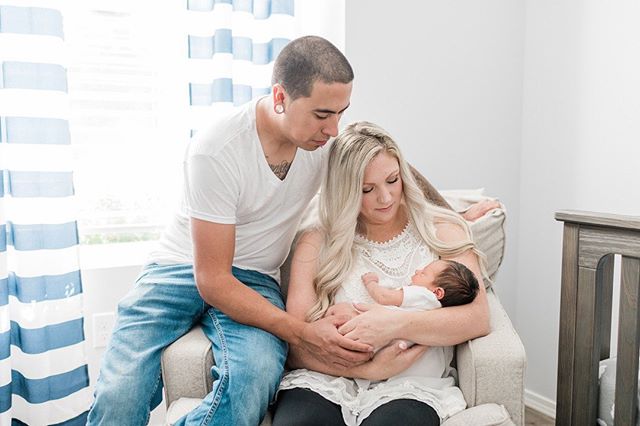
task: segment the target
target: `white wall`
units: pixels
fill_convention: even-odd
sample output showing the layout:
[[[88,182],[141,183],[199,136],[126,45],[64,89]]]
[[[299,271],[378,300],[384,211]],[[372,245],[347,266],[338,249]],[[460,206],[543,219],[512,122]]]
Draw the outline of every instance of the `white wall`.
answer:
[[[517,325],[526,347],[528,356],[527,389],[555,401],[562,225],[553,219],[554,211],[561,209],[578,209],[638,215],[640,210],[640,193],[637,188],[640,181],[640,62],[640,3],[633,1],[602,2],[597,0],[577,1],[537,0],[527,2],[523,123],[520,196]]]
[[[345,0],[325,0],[319,1],[299,0],[295,0],[294,4],[296,19],[296,32],[298,36],[309,35],[317,35],[325,38],[330,41],[341,50],[344,50],[344,22]]]
[[[452,189],[485,187],[487,194],[498,197],[506,204],[508,211],[508,232],[507,253],[497,280],[497,289],[511,318],[515,318],[516,289],[515,276],[519,198],[519,172],[521,127],[524,19],[524,1],[503,0],[477,1],[415,1],[401,0],[392,3],[367,0],[348,0],[346,4],[346,54],[353,66],[356,75],[351,105],[342,123],[363,119],[375,122],[388,130],[398,141],[406,157],[439,189]]]

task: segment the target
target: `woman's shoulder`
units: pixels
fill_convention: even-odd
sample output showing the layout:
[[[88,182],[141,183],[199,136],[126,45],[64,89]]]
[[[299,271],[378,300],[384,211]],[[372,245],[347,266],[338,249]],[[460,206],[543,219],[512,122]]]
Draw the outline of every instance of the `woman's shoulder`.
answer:
[[[317,254],[320,250],[323,241],[324,235],[322,231],[315,227],[306,230],[301,234],[297,241],[295,250],[297,254],[303,253],[310,254]]]
[[[324,233],[316,227],[312,227],[307,229],[303,231],[299,238],[298,243],[311,243],[317,245],[321,243],[324,237]]]

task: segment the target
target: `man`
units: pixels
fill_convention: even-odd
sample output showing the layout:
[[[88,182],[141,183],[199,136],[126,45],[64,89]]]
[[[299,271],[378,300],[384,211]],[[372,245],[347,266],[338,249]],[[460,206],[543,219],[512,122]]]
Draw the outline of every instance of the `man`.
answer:
[[[195,410],[176,424],[258,425],[274,395],[283,370],[288,342],[323,360],[346,366],[367,361],[371,356],[371,347],[340,336],[335,327],[345,320],[333,317],[309,324],[286,314],[278,283],[278,270],[287,255],[302,213],[320,185],[326,149],[321,149],[338,131],[338,121],[349,105],[353,78],[352,68],[342,53],[329,42],[319,37],[310,36],[293,40],[282,50],[274,65],[271,94],[217,119],[190,143],[184,159],[184,186],[182,208],[164,234],[158,251],[152,253],[152,263],[145,267],[134,288],[119,304],[117,324],[103,361],[88,424],[139,425],[148,422],[149,411],[161,402],[160,354],[164,348],[199,322],[211,341],[216,362],[213,390]]]

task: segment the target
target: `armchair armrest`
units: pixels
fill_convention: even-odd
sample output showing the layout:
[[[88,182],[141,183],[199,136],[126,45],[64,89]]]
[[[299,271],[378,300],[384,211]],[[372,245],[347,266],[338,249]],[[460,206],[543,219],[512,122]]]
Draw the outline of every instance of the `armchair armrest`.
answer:
[[[469,407],[475,406],[486,403],[493,403],[502,404],[508,411],[515,425],[524,425],[524,377],[526,362],[525,351],[521,341],[493,290],[488,290],[487,294],[490,313],[491,331],[487,336],[478,338],[457,346],[457,365],[459,376],[459,386],[463,393]]]
[[[211,348],[211,343],[202,331],[201,327],[196,326],[187,333],[164,350],[161,359],[161,366],[166,398],[166,406],[168,407],[176,400],[180,398],[203,398],[211,391],[213,381],[210,372],[213,365],[213,358]]]

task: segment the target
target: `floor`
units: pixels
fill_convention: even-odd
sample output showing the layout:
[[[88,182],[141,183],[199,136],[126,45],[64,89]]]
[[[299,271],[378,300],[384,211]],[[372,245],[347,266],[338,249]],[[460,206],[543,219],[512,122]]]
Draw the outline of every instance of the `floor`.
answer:
[[[525,426],[555,426],[555,420],[528,407],[525,407]]]

